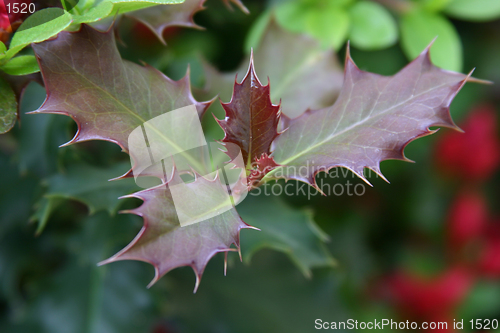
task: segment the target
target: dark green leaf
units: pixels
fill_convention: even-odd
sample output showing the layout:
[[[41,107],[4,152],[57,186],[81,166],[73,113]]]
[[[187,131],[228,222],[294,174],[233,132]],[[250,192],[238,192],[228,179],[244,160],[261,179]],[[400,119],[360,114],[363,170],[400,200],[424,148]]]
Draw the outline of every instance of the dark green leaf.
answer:
[[[114,164],[113,167],[105,169],[98,168],[83,164],[78,164],[70,166],[66,172],[49,177],[47,180],[48,189],[44,197],[48,199],[54,199],[59,198],[79,201],[87,205],[91,214],[101,210],[107,210],[110,214],[114,214],[123,202],[117,198],[131,193],[138,188],[133,179],[121,179],[112,181],[108,181],[118,175],[123,174],[130,168],[129,162]]]
[[[261,229],[261,232],[249,232],[244,234],[242,238],[244,259],[249,261],[254,254],[261,249],[268,248],[285,253],[298,267],[306,277],[311,277],[311,269],[318,267],[331,267],[335,265],[335,261],[327,251],[323,243],[328,240],[328,236],[322,232],[314,222],[310,213],[305,211],[296,210],[288,206],[276,197],[268,197],[261,195],[255,198],[256,193],[266,190],[263,188],[259,188],[249,194],[246,200],[238,206],[238,210],[244,220]],[[254,211],[257,206],[259,211]]]

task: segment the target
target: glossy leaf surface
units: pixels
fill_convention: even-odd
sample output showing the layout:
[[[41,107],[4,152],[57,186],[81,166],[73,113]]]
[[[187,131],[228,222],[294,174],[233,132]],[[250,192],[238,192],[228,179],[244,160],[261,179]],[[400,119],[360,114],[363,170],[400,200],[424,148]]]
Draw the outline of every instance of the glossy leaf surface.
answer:
[[[83,24],[81,30],[75,33],[63,32],[56,39],[37,44],[33,47],[38,58],[48,94],[47,101],[35,112],[70,115],[78,124],[79,130],[70,143],[96,139],[114,142],[121,146],[124,151],[128,151],[128,137],[132,130],[149,120],[166,112],[193,104],[195,105],[201,117],[210,104],[197,102],[191,95],[188,76],[178,81],[173,81],[157,70],[149,66],[144,67],[122,60],[118,52],[112,32],[102,33]]]
[[[241,83],[235,82],[233,96],[230,102],[222,104],[226,112],[226,116],[224,120],[218,120],[218,122],[225,132],[224,142],[234,143],[240,147],[243,156],[243,160],[247,168],[258,158],[263,154],[270,153],[271,144],[278,135],[278,125],[281,113],[279,105],[272,105],[270,98],[270,88],[269,84],[265,86],[261,84],[255,72],[253,64],[253,59],[251,59],[248,71]]]
[[[454,97],[467,80],[466,75],[441,70],[431,63],[428,48],[419,57],[394,76],[388,77],[361,71],[347,53],[344,85],[339,97],[332,107],[313,112],[308,112],[290,122],[288,130],[277,138],[273,155],[277,163],[288,166],[275,169],[267,175],[300,180],[315,185],[314,174],[338,166],[348,168],[361,178],[366,180],[363,175],[364,168],[369,168],[380,174],[380,162],[389,159],[407,160],[403,152],[405,146],[411,141],[419,137],[433,133],[428,127],[437,126],[457,128],[451,118],[449,107]]]

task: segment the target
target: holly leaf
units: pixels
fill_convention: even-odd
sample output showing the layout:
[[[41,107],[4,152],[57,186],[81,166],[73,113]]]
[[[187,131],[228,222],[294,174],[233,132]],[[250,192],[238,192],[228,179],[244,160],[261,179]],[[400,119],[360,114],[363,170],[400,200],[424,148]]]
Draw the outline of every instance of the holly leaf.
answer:
[[[47,93],[47,98],[42,106],[32,113],[50,113],[70,116],[77,122],[78,131],[72,140],[65,145],[90,140],[104,140],[116,143],[126,152],[128,152],[128,136],[137,127],[157,116],[188,105],[195,105],[200,118],[212,102],[197,102],[193,97],[190,90],[189,74],[179,81],[173,81],[159,71],[149,65],[144,67],[121,59],[112,30],[103,33],[83,24],[78,32],[62,32],[56,39],[33,45],[34,52],[38,58]]]
[[[144,9],[128,14],[131,17],[142,23],[152,31],[158,38],[161,42],[165,44],[165,41],[163,35],[164,30],[171,26],[185,27],[199,29],[204,29],[194,22],[193,18],[196,13],[205,9],[204,4],[206,0],[185,0],[182,4],[173,6],[157,6]],[[249,13],[248,9],[243,4],[240,0],[223,0],[228,7],[231,8],[230,1],[240,8],[244,13]]]
[[[253,162],[263,154],[269,154],[272,141],[279,135],[277,129],[281,114],[280,105],[273,105],[270,99],[270,84],[263,86],[260,82],[255,72],[252,57],[251,57],[248,71],[241,83],[235,82],[233,96],[229,103],[221,103],[226,112],[226,116],[224,120],[216,120],[224,131],[225,135],[223,142],[236,144],[241,150],[243,161],[249,170]]]
[[[267,178],[280,177],[304,181],[318,188],[314,178],[318,172],[325,171],[338,166],[345,167],[367,182],[363,174],[364,168],[370,168],[382,177],[380,169],[380,162],[387,159],[408,160],[403,153],[404,147],[414,139],[434,133],[428,127],[437,126],[458,129],[452,120],[449,110],[452,100],[467,80],[469,76],[440,69],[431,64],[428,47],[420,56],[395,75],[388,77],[362,71],[355,65],[348,52],[346,57],[344,86],[334,106],[313,112],[307,112],[301,116],[290,121],[288,130],[277,138],[273,155],[277,163],[287,166],[276,168],[266,175]]]
[[[332,49],[324,51],[316,41],[306,36],[290,33],[280,28],[272,18],[264,27],[262,37],[254,39],[260,42],[249,46],[254,46],[254,60],[257,65],[256,72],[260,77],[268,76],[273,85],[271,92],[271,100],[275,103],[279,103],[281,98],[281,105],[283,113],[289,117],[297,117],[309,108],[315,110],[332,105],[335,101],[342,86],[343,78],[343,72]],[[218,73],[215,69],[207,65],[205,66],[207,95],[219,94],[223,100],[229,99],[230,87],[234,82],[235,74],[243,76],[247,68],[247,64],[242,64],[237,72],[229,74]]]
[[[127,15],[142,23],[152,31],[159,39],[162,43],[166,43],[163,37],[163,31],[169,27],[176,26],[203,29],[193,21],[193,16],[198,12],[204,9],[203,5],[206,0],[186,0],[184,3],[173,6],[168,5],[166,6],[157,6],[140,10]]]
[[[195,181],[188,183],[183,183],[178,172],[174,171],[172,179],[167,183],[126,196],[138,198],[145,201],[140,207],[126,212],[144,217],[144,226],[134,240],[125,248],[110,258],[100,263],[100,265],[121,260],[137,260],[149,263],[155,267],[155,276],[148,287],[152,285],[172,269],[182,266],[191,266],[196,276],[195,293],[199,285],[204,270],[208,262],[216,253],[234,251],[233,243],[239,251],[239,231],[244,228],[252,228],[241,219],[233,206],[229,203],[230,209],[224,210],[226,192],[217,175],[212,181],[202,177],[197,177]],[[193,209],[196,213],[202,211],[203,216],[195,216],[200,222],[182,226],[181,216],[190,214]],[[179,206],[179,197],[181,201]]]
[[[75,200],[84,204],[89,208],[89,213],[93,214],[98,211],[105,210],[114,215],[123,201],[116,200],[118,197],[131,193],[138,188],[133,179],[122,179],[110,182],[108,180],[126,172],[129,167],[129,162],[116,164],[109,168],[104,169],[82,164],[71,165],[65,172],[56,174],[48,178],[45,182],[47,186],[47,190],[42,199],[37,210],[31,220],[39,222],[36,233],[40,234],[45,226],[52,212],[61,204],[67,200]]]
[[[61,333],[67,331],[78,333],[89,332],[143,332],[145,327],[153,326],[159,314],[143,285],[147,280],[147,272],[142,271],[140,264],[117,267],[96,267],[95,262],[109,254],[116,245],[124,242],[136,223],[135,216],[121,215],[112,217],[103,212],[75,222],[76,230],[51,230],[47,237],[55,241],[48,248],[44,239],[35,239],[26,232],[12,232],[1,240],[0,271],[2,275],[3,290],[8,290],[14,302],[21,287],[17,282],[27,269],[37,273],[23,282],[35,287],[26,294],[30,300],[19,305],[19,317],[3,320],[1,325],[2,332],[40,332]],[[129,303],[129,299],[141,299],[141,304]],[[56,254],[60,251],[64,251],[65,255],[63,260]],[[61,328],[60,323],[66,321],[66,317],[72,319]],[[139,310],[144,315],[138,316],[133,315]],[[48,269],[50,262],[58,264]]]
[[[262,180],[265,175],[275,168],[279,166],[274,160],[274,158],[265,153],[260,156],[260,158],[256,158],[252,165],[252,169],[251,169],[247,179],[249,189],[256,188],[261,185],[260,181]]]
[[[311,269],[319,267],[333,267],[336,263],[324,246],[324,242],[328,241],[328,237],[314,222],[311,215],[306,212],[293,209],[275,197],[266,197],[261,193],[260,197],[251,195],[238,207],[239,214],[248,222],[263,230],[258,233],[251,233],[245,234],[242,240],[245,249],[243,257],[248,263],[252,256],[261,249],[268,248],[285,253],[297,266],[306,277],[310,278],[312,274]],[[258,212],[255,211],[255,207],[259,207]]]

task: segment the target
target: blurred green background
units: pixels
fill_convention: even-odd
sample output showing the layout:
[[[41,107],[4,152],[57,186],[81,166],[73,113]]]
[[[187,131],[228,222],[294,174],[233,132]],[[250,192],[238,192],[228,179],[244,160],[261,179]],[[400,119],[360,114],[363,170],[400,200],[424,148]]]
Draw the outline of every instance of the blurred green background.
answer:
[[[120,51],[125,59],[149,63],[174,79],[181,79],[190,63],[192,84],[199,96],[204,96],[205,78],[203,67],[207,62],[223,72],[234,72],[242,62],[247,63],[253,36],[271,11],[285,16],[301,7],[303,16],[324,24],[321,29],[302,24],[292,16],[282,28],[314,37],[325,49],[336,48],[340,60],[346,53],[346,39],[351,39],[351,55],[360,69],[391,76],[408,63],[413,48],[423,49],[429,42],[422,36],[424,47],[407,45],[429,26],[417,11],[452,26],[451,37],[439,44],[433,58],[443,67],[468,72],[475,68],[474,77],[495,82],[492,86],[468,83],[453,101],[451,112],[457,124],[467,131],[453,136],[450,129],[442,129],[435,135],[420,139],[406,147],[406,156],[418,163],[382,162],[382,170],[391,183],[373,177],[363,196],[283,196],[272,198],[251,195],[237,208],[244,220],[265,230],[267,221],[272,221],[276,234],[259,236],[257,231],[243,230],[240,237],[244,261],[230,253],[227,277],[223,277],[223,254],[216,255],[208,265],[197,293],[192,294],[195,278],[190,267],[174,269],[150,289],[145,288],[153,276],[153,268],[146,263],[126,261],[98,267],[96,263],[114,254],[128,243],[142,227],[141,217],[116,214],[117,210],[140,205],[135,199],[117,200],[118,196],[138,190],[133,181],[110,185],[107,180],[128,170],[128,156],[112,143],[96,141],[58,148],[73,137],[77,125],[68,117],[53,115],[26,115],[44,102],[45,90],[32,82],[22,98],[20,120],[14,129],[0,138],[0,332],[312,332],[317,318],[327,321],[391,319],[424,321],[500,319],[500,168],[499,164],[500,58],[500,22],[495,15],[463,18],[447,1],[408,1],[420,7],[409,13],[398,1],[378,1],[383,7],[380,41],[366,45],[362,26],[351,8],[359,2],[348,1],[332,9],[318,10],[318,1],[244,1],[251,14],[229,9],[219,0],[207,0],[205,10],[195,15],[194,21],[206,30],[170,28],[163,33],[168,46],[162,45],[144,26],[127,17],[120,21]],[[328,240],[318,245],[300,244],[305,222],[311,217],[327,236],[319,232],[317,237]],[[209,114],[204,123],[209,137],[220,139],[222,134]],[[335,267],[316,262],[315,255],[325,249],[336,261]],[[484,13],[495,13],[497,0],[476,2]],[[348,174],[346,178],[326,180],[332,183],[361,182]],[[220,119],[224,115],[218,102],[210,110]],[[232,91],[219,92],[226,103]],[[280,239],[295,232],[298,236],[292,240]],[[347,28],[338,22],[348,20]],[[465,331],[475,331],[465,324]]]

